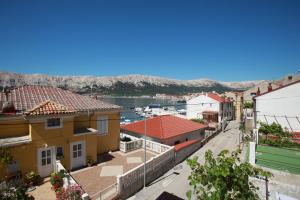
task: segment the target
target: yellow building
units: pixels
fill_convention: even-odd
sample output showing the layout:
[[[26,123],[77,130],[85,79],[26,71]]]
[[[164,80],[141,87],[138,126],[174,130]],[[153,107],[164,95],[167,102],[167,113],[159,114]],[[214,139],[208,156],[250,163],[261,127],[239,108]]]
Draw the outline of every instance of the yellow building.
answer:
[[[243,115],[243,101],[244,101],[243,97],[243,93],[241,92],[225,92],[223,95],[229,98],[233,101],[234,111],[234,119],[238,121],[242,121]]]
[[[2,179],[17,172],[26,173],[32,170],[44,177],[49,176],[53,169],[55,161],[59,159],[68,170],[78,169],[87,165],[87,156],[96,162],[98,154],[119,149],[120,113],[121,107],[67,91],[59,88],[39,86],[25,86],[0,94],[0,146],[7,149],[13,157],[14,162],[6,167],[0,165],[0,178]]]

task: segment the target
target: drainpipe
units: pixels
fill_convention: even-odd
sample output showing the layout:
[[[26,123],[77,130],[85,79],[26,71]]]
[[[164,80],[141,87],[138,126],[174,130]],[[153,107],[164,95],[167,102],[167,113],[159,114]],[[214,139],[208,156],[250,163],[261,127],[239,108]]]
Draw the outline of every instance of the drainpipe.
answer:
[[[257,129],[257,115],[256,104],[256,100],[257,99],[253,98],[253,108],[254,122],[254,128]]]

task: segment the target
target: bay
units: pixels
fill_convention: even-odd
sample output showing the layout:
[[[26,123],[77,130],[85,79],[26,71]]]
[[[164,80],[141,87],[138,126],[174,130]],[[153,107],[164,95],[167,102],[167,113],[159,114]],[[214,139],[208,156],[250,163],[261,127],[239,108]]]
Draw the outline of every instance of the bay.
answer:
[[[181,103],[176,102],[178,101],[173,101],[169,99],[150,98],[144,97],[98,97],[99,100],[121,106],[123,107],[123,109],[121,113],[121,121],[128,120],[132,122],[134,121],[138,121],[143,119],[143,117],[136,114],[134,110],[135,107],[140,107],[142,108],[147,106],[151,104],[160,104],[162,107],[173,106],[178,110],[179,109],[185,109],[185,104]]]

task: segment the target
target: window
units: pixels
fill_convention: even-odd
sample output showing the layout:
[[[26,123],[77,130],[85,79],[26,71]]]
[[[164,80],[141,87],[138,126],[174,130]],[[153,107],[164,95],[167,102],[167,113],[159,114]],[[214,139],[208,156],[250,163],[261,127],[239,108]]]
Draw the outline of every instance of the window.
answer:
[[[12,163],[8,164],[7,167],[8,172],[13,173],[17,172],[21,169],[19,169],[19,165],[18,161],[12,161]]]
[[[49,149],[47,150],[45,150],[41,151],[41,165],[43,166],[51,164],[51,150]]]
[[[77,144],[73,145],[73,158],[81,157],[82,155],[82,144]]]
[[[63,158],[64,156],[63,151],[63,147],[56,147],[56,159],[58,159],[58,160]]]
[[[108,134],[108,117],[106,116],[99,116],[97,119],[97,129],[101,135]]]
[[[61,118],[50,118],[52,119],[47,119],[47,123],[46,121],[47,125],[47,128],[61,128],[62,126]]]

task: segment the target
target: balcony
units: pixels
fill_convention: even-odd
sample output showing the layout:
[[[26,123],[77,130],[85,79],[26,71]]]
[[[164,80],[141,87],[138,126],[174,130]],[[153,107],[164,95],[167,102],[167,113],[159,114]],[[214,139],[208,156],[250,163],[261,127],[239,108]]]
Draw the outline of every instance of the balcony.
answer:
[[[78,128],[74,130],[74,135],[77,136],[82,135],[97,134],[98,132],[98,130],[92,128],[84,127],[80,127],[82,128]]]
[[[3,147],[7,147],[19,145],[24,144],[30,143],[31,141],[31,139],[29,135],[25,135],[27,136],[13,137],[0,139],[0,146]]]

